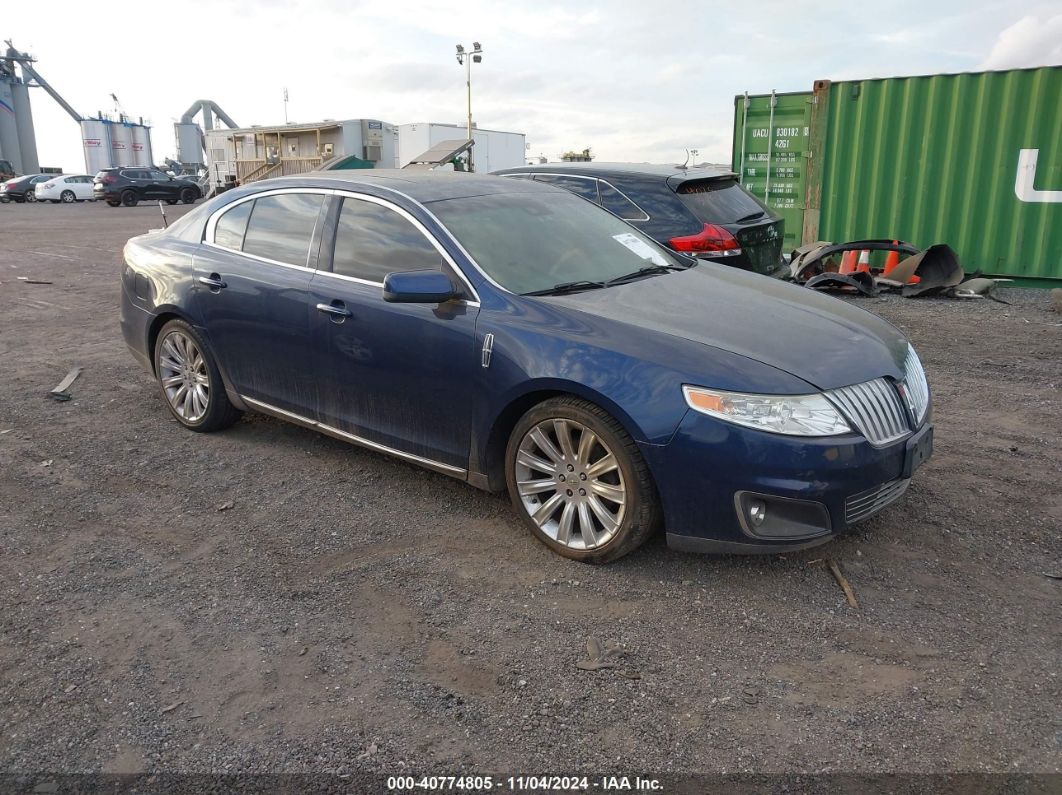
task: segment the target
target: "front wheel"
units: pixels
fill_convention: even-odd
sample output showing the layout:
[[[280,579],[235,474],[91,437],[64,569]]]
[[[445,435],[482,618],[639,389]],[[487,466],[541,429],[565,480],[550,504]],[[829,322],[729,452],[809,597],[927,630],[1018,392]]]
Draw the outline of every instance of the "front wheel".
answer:
[[[184,204],[192,204],[198,198],[196,192],[190,188],[185,188],[181,190],[180,199]]]
[[[506,479],[512,503],[535,537],[562,556],[589,563],[601,564],[616,560],[640,546],[660,524],[660,513],[655,489],[647,466],[632,438],[615,419],[595,404],[573,397],[552,398],[530,409],[515,426],[506,451]]]
[[[161,329],[155,345],[155,370],[162,393],[173,416],[188,429],[199,432],[210,432],[229,427],[240,417],[241,412],[232,405],[226,394],[219,370],[199,336],[190,325],[181,320],[172,320]]]

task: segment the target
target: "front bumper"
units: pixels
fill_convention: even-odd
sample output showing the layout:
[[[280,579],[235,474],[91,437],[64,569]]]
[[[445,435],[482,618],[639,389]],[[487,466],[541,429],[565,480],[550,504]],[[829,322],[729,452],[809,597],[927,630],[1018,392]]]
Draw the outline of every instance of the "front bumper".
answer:
[[[902,497],[910,481],[904,466],[909,461],[908,442],[930,432],[925,425],[913,435],[882,448],[874,448],[859,434],[817,438],[786,436],[740,427],[691,411],[687,413],[671,441],[664,446],[644,445],[641,450],[654,475],[663,508],[669,546],[680,550],[731,553],[770,553],[802,549],[823,544]],[[767,521],[760,529],[753,526],[746,511],[751,500],[766,506]],[[756,534],[768,527],[769,538]],[[775,534],[780,526],[785,537]]]

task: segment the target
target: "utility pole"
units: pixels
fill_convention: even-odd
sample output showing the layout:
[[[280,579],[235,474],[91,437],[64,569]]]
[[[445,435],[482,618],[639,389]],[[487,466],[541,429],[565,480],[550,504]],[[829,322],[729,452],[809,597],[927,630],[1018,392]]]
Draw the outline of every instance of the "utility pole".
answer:
[[[289,96],[287,86],[283,90],[284,113],[285,125],[289,124],[288,123],[288,104]]]
[[[481,63],[483,52],[481,45],[478,41],[473,43],[473,49],[469,52],[460,44],[456,45],[456,57],[458,63],[465,66],[466,74],[467,109],[467,139],[473,141],[473,129],[471,95],[471,62]],[[468,149],[469,164],[469,171],[474,171],[474,145]]]

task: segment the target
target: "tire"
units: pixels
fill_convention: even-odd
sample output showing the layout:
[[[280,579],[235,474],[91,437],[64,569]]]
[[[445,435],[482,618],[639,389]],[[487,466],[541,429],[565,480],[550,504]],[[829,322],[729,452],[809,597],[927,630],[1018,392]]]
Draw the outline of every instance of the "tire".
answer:
[[[60,200],[63,203],[73,203],[76,201],[76,197],[74,193],[69,190],[65,190],[61,193]]]
[[[139,201],[139,198],[136,192],[128,188],[121,193],[121,204],[128,207],[132,207],[137,205]]]
[[[26,191],[24,198],[25,203],[34,203],[37,201],[36,197],[35,192],[31,191]]]
[[[113,207],[117,207],[120,206],[121,202],[120,201],[112,200],[107,200],[106,202],[109,206]]]
[[[599,564],[611,562],[637,549],[661,525],[660,508],[652,478],[635,442],[617,421],[597,405],[575,397],[552,398],[530,409],[517,423],[511,435],[505,455],[506,484],[514,507],[536,538],[559,555],[586,563]],[[561,433],[567,434],[567,444],[562,440]]]
[[[177,199],[170,198],[165,200],[167,205],[175,205],[178,203],[178,199]]]
[[[172,415],[187,429],[197,432],[213,432],[229,427],[239,419],[241,412],[232,405],[228,398],[216,363],[199,336],[191,326],[182,320],[172,320],[165,324],[158,334],[154,354],[156,378],[163,398]]]
[[[191,188],[183,188],[180,193],[180,201],[186,204],[193,204],[198,197],[195,191]]]

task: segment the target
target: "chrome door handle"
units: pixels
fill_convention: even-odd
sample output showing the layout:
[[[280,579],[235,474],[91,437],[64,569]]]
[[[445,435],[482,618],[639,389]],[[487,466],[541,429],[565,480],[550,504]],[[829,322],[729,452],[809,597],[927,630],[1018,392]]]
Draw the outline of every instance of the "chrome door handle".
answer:
[[[342,306],[338,306],[331,304],[318,303],[316,307],[318,311],[335,316],[346,318],[351,317],[353,313]]]
[[[217,274],[212,274],[208,277],[199,277],[198,280],[200,283],[209,287],[213,290],[219,290],[227,287],[227,283],[220,278]]]

